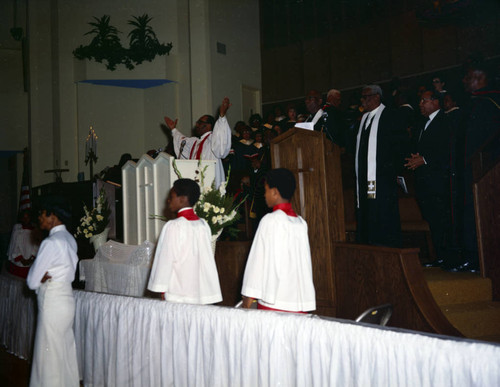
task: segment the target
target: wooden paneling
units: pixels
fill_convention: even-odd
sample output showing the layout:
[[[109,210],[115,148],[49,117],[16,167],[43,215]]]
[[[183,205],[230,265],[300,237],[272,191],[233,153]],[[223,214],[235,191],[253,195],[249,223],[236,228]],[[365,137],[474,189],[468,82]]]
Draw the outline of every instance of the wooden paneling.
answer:
[[[418,249],[399,249],[382,247],[337,243],[335,247],[335,278],[337,297],[337,318],[354,319],[364,311],[370,307],[388,303],[392,304],[394,311],[388,326],[455,336],[463,336],[448,321],[435,301],[428,287],[424,277],[418,255]]]
[[[492,279],[493,293],[493,300],[500,301],[500,234],[500,201],[498,197],[500,186],[500,163],[491,169],[474,184],[474,196],[476,212],[476,218],[478,241],[479,254],[483,276],[487,277]]]
[[[317,313],[335,317],[334,266],[332,242],[337,241],[345,241],[345,229],[343,199],[339,149],[326,139],[322,133],[300,129],[292,129],[275,139],[272,145],[272,154],[273,168],[285,167],[289,169],[294,173],[297,183],[297,189],[292,201],[293,208],[307,221],[312,260],[314,284],[316,291]]]
[[[237,242],[218,241],[216,245],[216,250],[215,257],[223,299],[219,305],[230,306],[235,306],[241,299],[241,291],[244,272],[251,245],[251,241]]]

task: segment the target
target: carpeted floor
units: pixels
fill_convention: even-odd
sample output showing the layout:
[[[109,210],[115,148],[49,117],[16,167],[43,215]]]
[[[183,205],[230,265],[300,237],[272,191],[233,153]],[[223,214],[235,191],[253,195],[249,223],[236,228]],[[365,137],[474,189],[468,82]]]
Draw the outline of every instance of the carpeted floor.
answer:
[[[2,347],[0,350],[0,385],[4,387],[24,387],[29,385],[30,365],[27,361],[10,354]]]

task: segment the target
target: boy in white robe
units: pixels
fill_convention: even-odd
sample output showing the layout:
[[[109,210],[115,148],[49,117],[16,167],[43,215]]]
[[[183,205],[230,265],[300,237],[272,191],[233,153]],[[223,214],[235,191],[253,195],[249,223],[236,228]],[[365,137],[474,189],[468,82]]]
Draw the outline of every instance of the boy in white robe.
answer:
[[[196,304],[212,304],[222,301],[222,297],[217,270],[211,246],[211,231],[205,220],[199,218],[194,212],[192,207],[198,201],[200,194],[199,184],[190,179],[180,179],[175,181],[168,199],[169,210],[177,214],[177,218],[166,223],[161,232],[158,242],[148,287],[150,291],[162,293],[162,299],[172,302]]]
[[[24,211],[21,216],[21,222],[14,225],[8,249],[8,256],[9,264],[8,271],[12,274],[23,278],[27,277],[30,267],[35,259],[40,244],[36,242],[35,232],[31,220],[31,216],[29,211]]]
[[[258,227],[247,262],[243,282],[242,292],[244,308],[250,308],[254,302],[258,302],[257,308],[298,313],[312,311],[316,309],[309,241],[307,231],[307,224],[302,217],[296,215],[290,204],[290,200],[295,190],[295,179],[291,171],[283,168],[270,170],[266,176],[265,191],[266,204],[274,211],[263,217]]]

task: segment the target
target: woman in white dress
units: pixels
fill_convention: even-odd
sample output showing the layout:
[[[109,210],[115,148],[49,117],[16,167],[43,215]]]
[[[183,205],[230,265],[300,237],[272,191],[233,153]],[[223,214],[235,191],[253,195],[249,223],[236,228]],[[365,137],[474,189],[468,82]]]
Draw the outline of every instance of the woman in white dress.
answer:
[[[76,265],[78,261],[76,241],[67,230],[65,224],[71,219],[68,203],[62,198],[51,197],[46,199],[42,204],[39,217],[40,229],[49,231],[49,235],[41,244],[36,258],[27,277],[27,283],[30,288],[36,291],[38,304],[38,318],[30,382],[30,386],[45,386],[56,387],[79,386],[79,377],[73,328],[73,324],[75,312],[75,303],[71,284],[75,276]]]

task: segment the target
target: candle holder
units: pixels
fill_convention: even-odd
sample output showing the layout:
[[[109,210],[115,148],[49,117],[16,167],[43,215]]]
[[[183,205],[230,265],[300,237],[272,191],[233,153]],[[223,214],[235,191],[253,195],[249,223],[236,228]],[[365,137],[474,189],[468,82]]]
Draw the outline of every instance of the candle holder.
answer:
[[[97,140],[98,138],[92,126],[90,126],[89,133],[86,140],[86,152],[85,165],[90,164],[90,180],[93,181],[94,179],[93,168],[93,164],[97,162],[98,157],[97,156]]]

